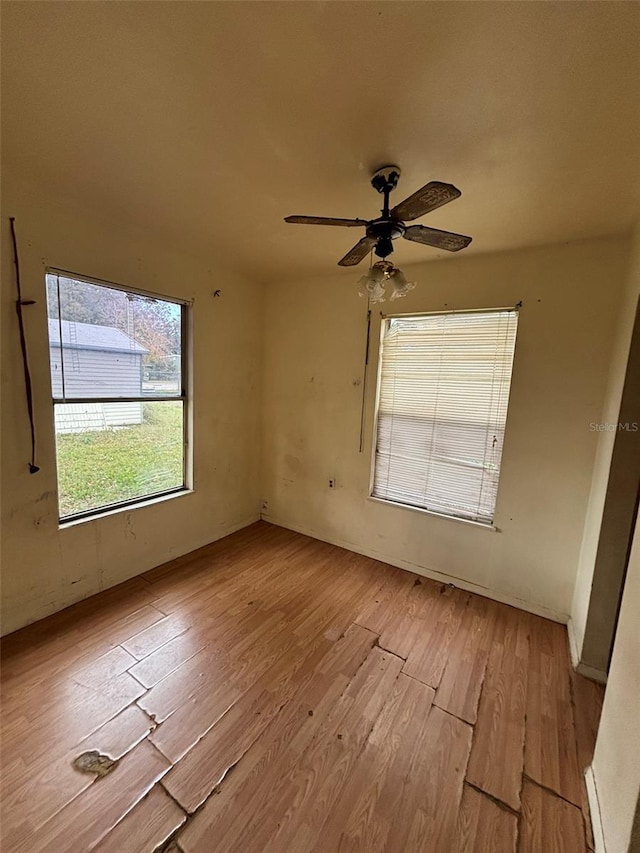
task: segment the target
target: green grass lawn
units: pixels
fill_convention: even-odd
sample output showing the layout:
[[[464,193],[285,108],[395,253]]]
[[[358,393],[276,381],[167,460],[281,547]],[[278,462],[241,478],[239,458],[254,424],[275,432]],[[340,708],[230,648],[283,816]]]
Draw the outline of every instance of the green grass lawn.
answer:
[[[182,405],[179,401],[143,404],[143,423],[135,425],[101,431],[91,431],[57,436],[57,460],[61,517],[68,516],[91,509],[183,486],[183,446]]]

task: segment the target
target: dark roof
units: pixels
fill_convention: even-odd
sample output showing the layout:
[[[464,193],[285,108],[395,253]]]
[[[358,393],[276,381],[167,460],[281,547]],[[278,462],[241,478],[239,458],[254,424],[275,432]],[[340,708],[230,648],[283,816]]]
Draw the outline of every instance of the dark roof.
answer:
[[[49,319],[49,340],[51,346],[60,346],[60,324],[62,328],[62,335],[64,348],[107,351],[113,351],[144,354],[148,351],[127,334],[114,327],[75,322],[63,320]]]

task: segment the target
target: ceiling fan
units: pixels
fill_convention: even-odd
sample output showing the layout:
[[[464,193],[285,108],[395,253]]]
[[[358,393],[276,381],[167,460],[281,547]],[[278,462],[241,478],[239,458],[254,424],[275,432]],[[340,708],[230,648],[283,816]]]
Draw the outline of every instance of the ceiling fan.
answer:
[[[386,166],[375,171],[371,179],[372,186],[385,197],[381,216],[372,220],[301,216],[294,215],[284,218],[287,223],[352,227],[365,227],[365,236],[337,263],[342,266],[354,266],[361,262],[373,248],[377,256],[384,259],[393,252],[393,240],[402,237],[411,241],[454,252],[465,248],[472,241],[471,237],[420,225],[405,226],[405,221],[412,221],[460,197],[462,193],[455,186],[437,181],[432,181],[389,210],[389,194],[396,188],[401,172],[397,166]]]

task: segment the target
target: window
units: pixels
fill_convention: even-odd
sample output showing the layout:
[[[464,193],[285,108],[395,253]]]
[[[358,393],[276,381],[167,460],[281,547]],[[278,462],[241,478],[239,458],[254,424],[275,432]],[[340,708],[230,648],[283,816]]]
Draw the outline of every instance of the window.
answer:
[[[443,313],[387,318],[383,323],[378,394],[377,431],[372,496],[447,516],[492,525],[496,501],[517,326],[517,310],[503,310]]]
[[[185,489],[186,448],[186,304],[164,297],[149,295],[51,270],[46,275],[50,364],[54,411],[60,519],[67,520]]]

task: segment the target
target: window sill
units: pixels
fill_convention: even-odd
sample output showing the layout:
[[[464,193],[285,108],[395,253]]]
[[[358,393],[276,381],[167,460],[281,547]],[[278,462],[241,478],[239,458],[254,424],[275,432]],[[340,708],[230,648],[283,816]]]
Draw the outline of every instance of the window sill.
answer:
[[[409,510],[440,519],[462,523],[489,531],[500,532],[499,528],[492,524],[448,515],[398,502],[369,495],[367,499],[376,503],[388,506]]]
[[[186,488],[170,493],[142,499],[133,503],[105,509],[92,514],[76,518],[70,518],[67,520],[60,520],[58,528],[59,530],[70,528],[85,523],[94,521],[125,512],[129,512],[133,511],[192,494],[194,490],[189,488]]]

